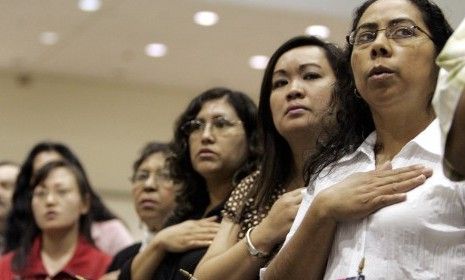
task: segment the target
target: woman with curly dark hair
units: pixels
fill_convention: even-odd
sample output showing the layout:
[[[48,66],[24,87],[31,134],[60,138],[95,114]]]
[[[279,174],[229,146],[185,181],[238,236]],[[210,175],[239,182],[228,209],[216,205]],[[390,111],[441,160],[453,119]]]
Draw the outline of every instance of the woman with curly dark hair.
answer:
[[[252,100],[243,93],[224,88],[213,88],[194,98],[176,122],[173,146],[174,157],[170,161],[174,178],[183,182],[184,188],[177,200],[178,206],[165,228],[157,233],[147,247],[122,269],[119,279],[185,279],[180,269],[192,273],[217,232],[224,203],[237,183],[246,176],[256,170],[260,157],[259,136],[257,130],[257,110]]]
[[[307,168],[308,189],[284,246],[263,274],[263,279],[298,279],[304,275],[306,279],[465,279],[465,229],[465,185],[449,181],[441,171],[442,152],[440,128],[431,104],[439,70],[434,61],[453,32],[439,6],[428,0],[370,0],[364,2],[356,11],[348,39],[347,54],[354,85],[337,93],[342,106],[338,118],[339,128],[323,149],[310,158]]]

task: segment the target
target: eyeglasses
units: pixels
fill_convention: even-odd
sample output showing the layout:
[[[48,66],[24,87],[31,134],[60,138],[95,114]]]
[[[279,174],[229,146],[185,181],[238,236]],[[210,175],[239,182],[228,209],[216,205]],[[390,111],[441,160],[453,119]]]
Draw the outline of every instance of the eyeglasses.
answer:
[[[208,124],[210,124],[210,129],[216,134],[223,134],[229,129],[243,122],[239,120],[229,120],[223,117],[217,117],[208,122],[198,119],[194,119],[187,122],[181,127],[182,131],[188,135],[198,135],[206,129]]]
[[[406,40],[411,39],[418,36],[418,31],[424,33],[428,38],[432,40],[431,36],[425,31],[416,25],[404,24],[395,24],[383,29],[372,30],[365,27],[360,28],[353,31],[346,38],[348,43],[353,46],[360,46],[365,45],[371,43],[376,40],[379,31],[385,31],[385,35],[388,39],[392,39],[398,41]]]
[[[153,171],[143,170],[137,171],[130,179],[132,183],[139,184],[146,182],[150,177],[153,173],[155,183],[159,183],[163,184],[165,183],[172,182],[173,180],[169,171],[170,170],[164,169],[158,169]]]

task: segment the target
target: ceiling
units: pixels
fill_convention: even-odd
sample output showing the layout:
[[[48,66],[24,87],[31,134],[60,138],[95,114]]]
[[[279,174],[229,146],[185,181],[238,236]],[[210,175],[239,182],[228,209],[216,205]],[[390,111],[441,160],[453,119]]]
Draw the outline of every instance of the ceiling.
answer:
[[[247,66],[249,57],[256,54],[270,55],[279,44],[292,36],[302,34],[307,26],[314,24],[325,24],[331,29],[330,40],[341,43],[348,28],[352,10],[362,1],[348,0],[327,0],[323,1],[301,0],[104,0],[100,10],[92,13],[80,11],[77,7],[77,0],[0,0],[0,35],[2,39],[0,46],[0,70],[31,75],[37,73],[73,77],[83,77],[132,84],[174,86],[193,90],[193,95],[206,88],[221,85],[237,88],[256,96],[262,73]],[[437,2],[443,9],[455,28],[465,14],[465,2],[461,0],[442,0]],[[220,19],[217,25],[207,27],[193,24],[193,14],[200,10],[210,10],[218,13]],[[143,53],[145,45],[152,42],[162,42],[168,46],[168,55],[161,58],[150,58]],[[50,46],[39,44],[38,35],[45,31],[58,32],[60,38],[57,44]]]

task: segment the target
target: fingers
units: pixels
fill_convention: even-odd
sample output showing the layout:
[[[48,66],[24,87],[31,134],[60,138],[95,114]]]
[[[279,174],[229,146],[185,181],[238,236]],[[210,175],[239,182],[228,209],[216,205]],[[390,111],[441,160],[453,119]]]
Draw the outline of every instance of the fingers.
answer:
[[[292,191],[286,193],[285,195],[293,196],[298,197],[304,194],[307,188],[305,187],[301,187],[303,188],[298,188]]]
[[[198,220],[199,221],[207,221],[214,222],[218,220],[218,216],[213,216],[205,218]]]
[[[392,165],[390,161],[388,161],[384,163],[377,167],[376,170],[381,171],[392,170]]]
[[[371,206],[372,211],[368,214],[375,212],[384,207],[405,201],[406,197],[406,193],[397,193],[399,194],[387,195],[383,195],[375,197],[372,202],[372,208]]]
[[[377,177],[382,178],[396,176],[401,176],[405,175],[408,176],[412,174],[417,174],[412,177],[415,177],[421,174],[423,174],[428,177],[432,175],[432,171],[430,168],[426,168],[424,165],[418,164],[420,165],[413,165],[405,167],[393,169],[381,170],[376,170],[375,172]]]
[[[291,205],[295,205],[295,204],[299,205],[301,202],[303,198],[304,192],[306,188],[299,188],[292,191],[286,193],[281,196],[279,200],[280,202],[281,203],[287,206]]]
[[[187,245],[185,249],[188,250],[199,248],[207,247],[211,245],[212,244],[212,240],[208,241],[204,240],[191,240]]]
[[[379,189],[385,194],[391,194],[402,193],[407,192],[421,185],[426,181],[426,177],[422,174],[413,178],[399,182],[388,185],[381,188]]]

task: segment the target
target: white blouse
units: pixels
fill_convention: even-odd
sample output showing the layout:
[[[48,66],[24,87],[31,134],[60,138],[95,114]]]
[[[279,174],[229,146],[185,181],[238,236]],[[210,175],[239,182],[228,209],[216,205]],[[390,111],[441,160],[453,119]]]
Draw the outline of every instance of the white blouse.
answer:
[[[444,176],[441,165],[442,153],[439,124],[436,119],[426,129],[405,145],[392,161],[393,169],[414,164],[422,164],[433,169],[433,175],[421,186],[407,193],[407,201],[383,208],[365,219],[339,224],[326,269],[325,279],[337,279],[356,276],[361,257],[365,257],[365,267],[363,273],[367,279],[465,279],[465,183],[452,182]],[[342,158],[330,174],[323,172],[315,183],[315,194],[341,181],[353,173],[369,171],[375,169],[375,155],[373,149],[377,136],[373,132],[355,152]],[[302,202],[293,225],[287,237],[286,242],[294,235],[313,199],[313,187],[310,186]]]

